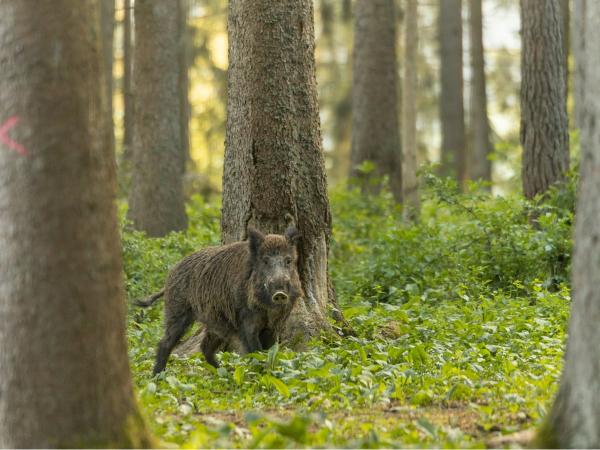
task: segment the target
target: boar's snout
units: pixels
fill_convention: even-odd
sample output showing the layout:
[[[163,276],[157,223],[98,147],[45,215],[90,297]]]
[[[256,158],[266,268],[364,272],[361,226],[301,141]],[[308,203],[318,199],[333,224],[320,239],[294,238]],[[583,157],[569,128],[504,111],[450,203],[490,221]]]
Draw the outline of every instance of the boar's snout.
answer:
[[[281,304],[286,303],[289,298],[288,294],[282,291],[277,291],[272,297],[272,301],[276,304]]]

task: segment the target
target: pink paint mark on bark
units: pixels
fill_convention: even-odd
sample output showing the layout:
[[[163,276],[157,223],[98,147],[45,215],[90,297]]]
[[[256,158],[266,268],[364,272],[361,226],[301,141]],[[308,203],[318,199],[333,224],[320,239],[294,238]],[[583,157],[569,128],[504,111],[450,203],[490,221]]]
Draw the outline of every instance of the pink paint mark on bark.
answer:
[[[24,156],[28,156],[28,153],[24,146],[11,139],[8,135],[8,131],[19,123],[21,117],[15,116],[10,116],[0,127],[0,140],[4,145],[20,154]]]

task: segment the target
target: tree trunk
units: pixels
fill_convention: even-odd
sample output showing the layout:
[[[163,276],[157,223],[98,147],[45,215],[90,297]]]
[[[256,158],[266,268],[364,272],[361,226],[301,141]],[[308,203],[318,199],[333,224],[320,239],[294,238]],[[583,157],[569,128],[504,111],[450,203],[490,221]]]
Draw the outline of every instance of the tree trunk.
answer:
[[[563,54],[564,58],[565,78],[565,83],[568,88],[569,71],[569,67],[568,60],[569,62],[570,44],[570,0],[560,0],[560,8],[562,28],[562,32]]]
[[[586,60],[585,51],[586,22],[585,18],[587,13],[587,6],[588,0],[574,0],[573,11],[572,41],[574,60],[573,83],[574,117],[575,127],[581,128],[583,124],[583,107],[584,99],[586,94],[584,88],[585,82],[583,66]]]
[[[134,113],[134,102],[132,80],[132,71],[133,67],[131,54],[133,48],[132,27],[133,23],[132,18],[132,0],[124,0],[123,40],[123,84],[122,88],[124,107],[123,132],[123,159],[126,161],[132,161],[133,139]]]
[[[573,267],[572,271],[573,295],[564,370],[559,390],[551,412],[538,437],[540,447],[575,448],[600,448],[600,356],[598,346],[600,339],[600,292],[597,287],[600,271],[600,192],[600,101],[600,6],[597,1],[588,1],[585,15],[579,17],[585,20],[585,52],[577,55],[585,59],[586,94],[583,126],[581,132],[581,176],[575,221]],[[581,5],[576,2],[576,10]]]
[[[562,34],[562,24],[560,19],[559,0],[549,0],[541,2],[537,0],[521,0],[522,35],[521,82],[521,143],[523,147],[522,178],[524,195],[529,199],[544,192],[554,183],[562,180],[569,166],[569,151],[565,77]]]
[[[185,174],[185,163],[190,158],[189,147],[190,142],[189,135],[190,104],[189,99],[189,66],[190,57],[189,40],[188,17],[188,4],[187,0],[178,0],[177,5],[178,23],[179,63],[179,85],[181,125],[180,131],[184,166],[183,170]]]
[[[485,70],[484,51],[482,33],[483,29],[482,18],[482,0],[469,0],[469,21],[472,81],[471,86],[471,106],[470,111],[471,117],[470,121],[472,130],[471,162],[469,166],[470,178],[476,180],[491,181],[491,162],[489,158],[492,148],[490,140],[490,130],[487,109],[487,100]]]
[[[115,0],[100,0],[101,18],[102,50],[105,74],[103,78],[105,85],[105,90],[107,93],[107,104],[108,128],[107,132],[109,136],[109,143],[110,149],[113,155],[115,154],[115,136],[114,131],[113,108],[113,54],[114,32],[115,10]]]
[[[134,400],[128,365],[125,332],[125,311],[120,244],[115,205],[115,162],[107,141],[107,93],[104,86],[100,34],[100,10],[98,2],[90,0],[5,0],[0,3],[0,61],[11,62],[0,65],[0,121],[11,134],[0,142],[0,393],[0,448],[96,447],[135,447],[152,446]]]
[[[403,160],[402,164],[403,174],[402,178],[404,206],[403,212],[406,219],[411,220],[418,218],[420,207],[418,191],[417,168],[417,130],[416,125],[417,111],[416,107],[417,79],[418,22],[417,0],[407,0],[405,14],[404,55],[404,71],[402,103],[403,114],[402,119],[402,138]]]
[[[402,201],[402,175],[397,93],[398,81],[396,55],[396,17],[394,0],[357,0],[355,7],[355,24],[352,99],[352,166],[351,175],[360,179],[363,187],[369,190],[379,187],[371,178],[388,175],[390,189],[397,202]],[[366,175],[357,168],[365,161],[374,162],[374,172]]]
[[[180,83],[177,9],[171,3],[160,0],[135,0],[136,45],[134,51],[134,77],[136,101],[134,131],[134,146],[131,189],[128,215],[136,229],[144,231],[150,236],[162,236],[172,231],[184,230],[187,226],[182,185],[185,162],[181,141],[181,114],[179,88]]]
[[[463,97],[463,57],[462,34],[462,7],[461,0],[439,0],[439,22],[440,80],[441,87],[440,96],[440,117],[442,132],[442,137],[440,161],[441,165],[441,175],[455,177],[460,183],[464,182],[466,175],[466,146]]]
[[[327,264],[331,222],[321,141],[315,75],[313,10],[312,0],[251,1],[231,0],[229,4],[228,31],[229,35],[228,110],[223,184],[222,237],[224,244],[245,239],[247,227],[251,225],[265,232],[283,232],[288,224],[295,223],[301,234],[299,271],[306,297],[291,317],[286,338],[293,339],[300,334],[302,343],[307,335],[314,335],[329,324],[323,319],[329,306],[333,307],[338,319],[342,319],[328,280]]]

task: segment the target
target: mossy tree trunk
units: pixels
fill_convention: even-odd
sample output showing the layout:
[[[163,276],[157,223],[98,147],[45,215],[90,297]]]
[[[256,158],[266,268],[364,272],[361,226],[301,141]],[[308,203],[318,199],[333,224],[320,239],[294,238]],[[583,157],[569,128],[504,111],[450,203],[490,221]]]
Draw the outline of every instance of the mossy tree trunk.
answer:
[[[331,221],[321,140],[315,74],[313,9],[312,0],[251,1],[230,0],[228,26],[229,34],[228,109],[223,185],[222,236],[224,244],[245,239],[247,227],[251,225],[265,232],[283,233],[287,225],[295,224],[301,233],[299,272],[306,296],[292,316],[286,337],[314,335],[328,326],[325,316],[329,308],[333,307],[337,318],[341,319],[329,281],[327,267]]]
[[[585,58],[584,64],[586,97],[584,102],[583,121],[581,132],[581,176],[575,221],[573,266],[572,270],[573,296],[564,370],[556,399],[547,421],[538,436],[537,444],[541,447],[574,448],[600,448],[600,354],[598,350],[600,342],[600,292],[597,287],[600,271],[600,180],[598,175],[600,164],[600,2],[588,1],[585,17],[585,52],[577,56]]]
[[[132,221],[135,229],[144,231],[150,236],[162,236],[172,231],[184,230],[187,226],[183,192],[183,178],[185,166],[185,157],[181,141],[180,76],[178,17],[177,3],[160,0],[135,0],[135,19],[134,78],[136,107],[134,113],[134,143],[131,192],[129,198],[128,218]]]
[[[8,62],[0,65],[0,123],[10,125],[10,145],[0,145],[0,417],[0,447],[17,448],[84,447],[140,447],[152,445],[135,405],[127,358],[125,331],[125,310],[120,243],[115,204],[115,161],[108,144],[107,97],[102,59],[99,3],[94,0],[5,0],[0,3],[0,61]]]
[[[466,145],[463,96],[463,56],[462,33],[462,0],[439,0],[438,33],[440,60],[440,98],[439,102],[442,133],[442,138],[440,159],[441,165],[441,176],[453,176],[461,184],[465,179],[467,174],[466,159]]]
[[[569,147],[568,124],[566,105],[565,62],[563,52],[562,25],[559,0],[521,0],[522,42],[521,71],[521,143],[523,147],[522,177],[524,194],[528,199],[546,191],[551,185],[564,179],[565,174],[569,167]]]
[[[394,0],[358,0],[354,6],[355,21],[352,98],[352,145],[351,156],[352,162],[351,175],[362,180],[362,187],[368,190],[376,190],[379,186],[373,183],[372,177],[388,176],[390,189],[396,201],[402,202],[402,158],[400,146],[400,127],[398,113],[398,74],[396,52],[396,14]],[[374,172],[366,175],[359,170],[359,166],[366,161],[374,163]]]

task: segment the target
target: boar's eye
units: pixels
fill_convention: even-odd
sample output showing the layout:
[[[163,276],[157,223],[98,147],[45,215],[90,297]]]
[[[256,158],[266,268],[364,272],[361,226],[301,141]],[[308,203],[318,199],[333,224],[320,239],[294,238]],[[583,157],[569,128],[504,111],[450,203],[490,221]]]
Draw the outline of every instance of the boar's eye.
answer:
[[[287,267],[288,266],[291,265],[292,261],[292,258],[289,256],[288,255],[285,259],[285,263]]]

